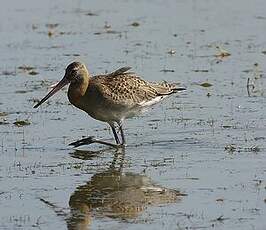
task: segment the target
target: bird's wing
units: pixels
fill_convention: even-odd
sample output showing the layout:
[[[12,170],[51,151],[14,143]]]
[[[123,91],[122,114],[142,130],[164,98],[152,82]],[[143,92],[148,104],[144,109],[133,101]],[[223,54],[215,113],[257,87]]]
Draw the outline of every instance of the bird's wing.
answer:
[[[153,101],[155,102],[160,101],[156,99],[158,99],[173,93],[175,92],[175,86],[165,82],[159,83],[153,83],[147,82],[139,77],[133,72],[127,72],[131,67],[123,67],[109,74],[96,77],[98,88],[100,92],[105,99],[117,104],[133,107],[136,106],[143,106],[154,103],[148,103]]]
[[[124,67],[120,68],[113,72],[107,75],[110,77],[112,77],[125,74],[130,68],[131,70],[131,67]]]

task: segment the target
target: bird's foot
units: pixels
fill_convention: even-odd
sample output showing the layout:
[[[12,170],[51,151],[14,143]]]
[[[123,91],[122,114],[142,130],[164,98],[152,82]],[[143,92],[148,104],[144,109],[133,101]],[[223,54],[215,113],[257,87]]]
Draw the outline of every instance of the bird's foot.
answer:
[[[88,145],[94,143],[94,136],[89,136],[89,137],[73,142],[68,145],[72,146],[77,147],[84,145]]]
[[[72,145],[70,146],[78,147],[84,145],[88,145],[93,143],[97,143],[110,146],[116,148],[122,148],[126,146],[123,144],[115,144],[108,142],[100,140],[94,138],[94,136],[89,136],[89,137],[73,142],[68,145]]]

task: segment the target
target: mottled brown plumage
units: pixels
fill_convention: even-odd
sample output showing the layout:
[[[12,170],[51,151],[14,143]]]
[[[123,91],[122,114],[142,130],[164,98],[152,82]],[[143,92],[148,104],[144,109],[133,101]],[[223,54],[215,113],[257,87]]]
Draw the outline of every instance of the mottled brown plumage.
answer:
[[[64,78],[36,105],[34,107],[36,108],[45,101],[66,84],[70,83],[68,91],[68,96],[69,100],[73,105],[82,110],[94,118],[108,123],[111,127],[114,134],[117,145],[124,144],[125,140],[122,127],[122,121],[127,118],[136,115],[144,108],[160,101],[167,96],[178,91],[184,90],[184,88],[178,88],[173,84],[169,84],[165,82],[159,83],[151,83],[143,80],[134,73],[129,71],[131,67],[123,67],[109,74],[99,75],[92,77],[89,73],[85,65],[79,62],[74,62],[67,66]],[[119,124],[118,125],[121,133],[122,143],[119,139],[115,129],[115,123]]]
[[[128,106],[141,106],[145,102],[150,101],[159,96],[169,95],[175,91],[175,86],[168,84],[164,82],[160,84],[153,83],[149,83],[139,78],[135,73],[131,72],[127,72],[131,67],[124,67],[110,74],[97,76],[92,79],[92,84],[100,85],[99,89],[105,99],[110,100],[114,103],[119,104],[124,104]]]

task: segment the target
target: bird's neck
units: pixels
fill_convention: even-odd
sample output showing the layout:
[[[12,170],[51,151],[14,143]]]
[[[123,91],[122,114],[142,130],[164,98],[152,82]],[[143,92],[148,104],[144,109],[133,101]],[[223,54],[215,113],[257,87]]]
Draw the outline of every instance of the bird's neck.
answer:
[[[69,100],[73,105],[78,106],[80,100],[85,94],[88,88],[89,84],[89,79],[88,77],[83,79],[82,78],[82,82],[72,83],[70,85],[68,91],[68,96]]]

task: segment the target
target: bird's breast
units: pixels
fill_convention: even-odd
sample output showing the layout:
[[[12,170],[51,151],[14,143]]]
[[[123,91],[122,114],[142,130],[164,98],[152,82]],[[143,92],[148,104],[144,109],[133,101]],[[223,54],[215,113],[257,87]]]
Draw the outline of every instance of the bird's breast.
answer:
[[[82,96],[78,90],[74,89],[71,90],[70,88],[68,91],[68,98],[71,104],[75,105],[73,106],[78,106],[81,98]]]
[[[70,86],[68,92],[68,97],[71,104],[80,109],[84,111],[94,119],[106,122],[117,121],[123,120],[123,119],[137,115],[140,112],[138,108],[130,108],[122,104],[117,104],[111,101],[103,96],[100,90],[96,87],[89,86],[84,94],[81,94],[82,90],[77,87]]]
[[[86,92],[88,87],[88,84],[82,83],[80,84],[70,84],[68,91],[68,98],[70,102],[70,103],[79,108],[82,109],[81,107],[83,107],[86,103],[83,102],[82,99],[83,98],[86,96]]]
[[[69,87],[68,94],[68,98],[71,104],[80,109],[84,111],[89,115],[94,118],[98,120],[107,121],[109,114],[106,109],[105,106],[102,105],[102,101],[95,91],[90,88],[88,88],[84,94],[80,93],[83,91],[80,88],[71,86],[73,87]]]

